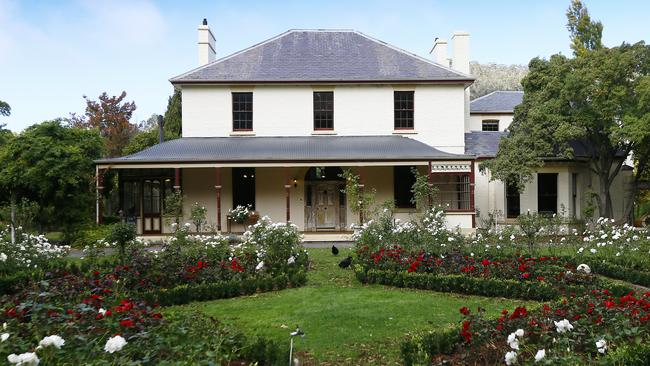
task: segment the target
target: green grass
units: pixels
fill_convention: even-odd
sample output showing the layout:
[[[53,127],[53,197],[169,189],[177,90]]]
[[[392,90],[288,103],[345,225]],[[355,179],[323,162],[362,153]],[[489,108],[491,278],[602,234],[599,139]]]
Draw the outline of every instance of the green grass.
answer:
[[[479,306],[486,309],[488,316],[495,316],[504,308],[511,308],[523,302],[514,300],[488,298],[395,288],[378,285],[362,285],[355,279],[351,270],[342,270],[336,265],[349,252],[345,248],[338,257],[332,256],[328,249],[310,249],[309,253],[313,261],[308,284],[304,287],[237,298],[198,303],[168,309],[168,311],[200,311],[242,328],[247,334],[261,334],[288,344],[288,335],[298,324],[307,335],[296,342],[296,350],[307,360],[306,364],[336,365],[347,364],[399,364],[399,344],[405,333],[414,331],[451,326],[460,320],[459,308],[463,306],[475,309]]]

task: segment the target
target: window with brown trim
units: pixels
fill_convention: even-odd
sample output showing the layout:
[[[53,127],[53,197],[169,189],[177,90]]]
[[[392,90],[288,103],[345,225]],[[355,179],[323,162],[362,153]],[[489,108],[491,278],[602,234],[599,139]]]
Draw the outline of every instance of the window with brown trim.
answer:
[[[414,91],[394,91],[394,129],[398,130],[401,129],[414,129]]]
[[[253,92],[232,92],[232,99],[233,125],[233,131],[252,131],[253,127]]]
[[[314,130],[333,130],[333,92],[313,92],[313,108],[314,126]]]
[[[499,120],[491,119],[487,120],[482,120],[482,131],[499,131]]]

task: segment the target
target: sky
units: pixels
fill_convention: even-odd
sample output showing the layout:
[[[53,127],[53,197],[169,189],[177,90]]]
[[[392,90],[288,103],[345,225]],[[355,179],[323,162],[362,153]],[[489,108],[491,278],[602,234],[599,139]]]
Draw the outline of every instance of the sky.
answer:
[[[127,91],[127,99],[135,101],[137,107],[132,122],[145,120],[154,113],[163,114],[172,88],[168,79],[198,66],[197,26],[206,17],[216,40],[217,58],[222,57],[294,28],[333,28],[354,29],[427,58],[435,37],[448,39],[455,30],[471,33],[470,58],[481,63],[526,64],[533,56],[547,57],[556,53],[570,54],[565,14],[571,0],[504,1],[452,0],[441,1],[427,0],[330,0],[320,1],[220,0],[216,1],[90,0],[0,0],[0,99],[12,105],[11,117],[0,117],[0,122],[15,132],[42,121],[84,112],[84,94],[94,100],[104,91],[113,96]],[[585,0],[591,16],[604,24],[603,41],[609,47],[624,42],[637,42],[650,34],[650,0]]]

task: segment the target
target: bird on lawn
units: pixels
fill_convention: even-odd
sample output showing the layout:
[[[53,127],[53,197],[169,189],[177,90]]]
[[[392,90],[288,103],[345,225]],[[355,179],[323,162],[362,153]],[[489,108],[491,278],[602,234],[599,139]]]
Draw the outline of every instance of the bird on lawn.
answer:
[[[352,261],[352,257],[350,256],[349,256],[343,260],[339,263],[339,267],[344,269],[349,267],[351,265]]]
[[[333,255],[336,256],[339,254],[339,249],[334,245],[333,244],[331,250]]]

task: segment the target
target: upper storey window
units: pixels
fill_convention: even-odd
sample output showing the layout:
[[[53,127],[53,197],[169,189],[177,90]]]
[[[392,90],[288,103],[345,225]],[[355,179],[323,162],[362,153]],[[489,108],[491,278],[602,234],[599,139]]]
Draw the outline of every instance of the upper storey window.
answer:
[[[394,91],[394,129],[414,129],[414,91]]]
[[[482,120],[482,131],[499,131],[499,120]]]
[[[253,131],[253,92],[233,92],[232,95],[233,127],[233,131]]]
[[[333,92],[313,92],[313,106],[314,126],[314,130],[333,130]]]

